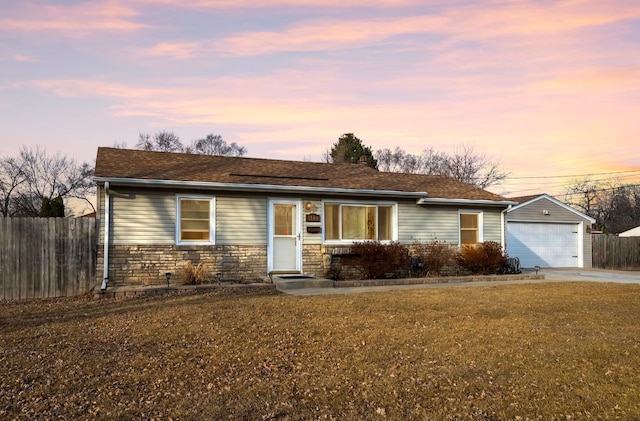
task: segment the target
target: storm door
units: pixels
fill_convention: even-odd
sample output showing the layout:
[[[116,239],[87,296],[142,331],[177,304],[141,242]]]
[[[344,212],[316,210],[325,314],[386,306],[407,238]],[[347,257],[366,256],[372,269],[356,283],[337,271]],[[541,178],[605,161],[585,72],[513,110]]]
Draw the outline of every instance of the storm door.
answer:
[[[301,217],[301,205],[299,201],[291,200],[284,200],[270,199],[269,226],[269,271],[283,273],[300,273],[301,269],[301,256],[302,244],[301,228],[302,224]]]

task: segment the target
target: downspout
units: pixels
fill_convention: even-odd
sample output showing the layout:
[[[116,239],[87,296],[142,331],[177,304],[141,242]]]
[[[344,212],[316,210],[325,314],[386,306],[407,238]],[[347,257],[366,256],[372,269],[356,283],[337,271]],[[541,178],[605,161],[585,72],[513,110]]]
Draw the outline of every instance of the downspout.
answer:
[[[506,225],[506,221],[505,214],[511,209],[512,205],[510,203],[507,208],[502,211],[501,212],[501,245],[504,252],[506,253],[506,237],[505,239],[506,234],[505,229]]]
[[[110,186],[107,180],[104,185],[105,194],[105,198],[104,229],[104,240],[103,263],[103,279],[101,287],[101,292],[105,292],[107,288],[109,271],[108,272],[109,256],[109,240],[110,212],[110,201],[109,188]]]

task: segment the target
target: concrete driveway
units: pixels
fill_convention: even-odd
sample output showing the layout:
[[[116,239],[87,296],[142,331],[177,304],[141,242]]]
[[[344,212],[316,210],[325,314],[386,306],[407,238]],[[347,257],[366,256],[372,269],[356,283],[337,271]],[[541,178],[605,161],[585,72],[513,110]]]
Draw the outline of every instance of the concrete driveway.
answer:
[[[575,269],[542,269],[538,272],[545,275],[545,280],[550,281],[581,281],[604,282],[627,283],[640,283],[640,271],[623,271],[615,270],[593,269]],[[531,272],[529,269],[524,272]]]

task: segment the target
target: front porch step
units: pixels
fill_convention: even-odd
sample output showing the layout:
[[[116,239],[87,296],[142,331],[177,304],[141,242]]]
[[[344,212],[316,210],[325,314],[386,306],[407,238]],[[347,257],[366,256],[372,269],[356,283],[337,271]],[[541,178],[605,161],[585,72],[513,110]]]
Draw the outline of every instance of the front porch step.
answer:
[[[281,290],[303,289],[308,288],[333,288],[334,284],[333,280],[328,279],[308,277],[309,278],[296,278],[288,279],[284,277],[273,276],[273,282],[276,286],[276,289]]]

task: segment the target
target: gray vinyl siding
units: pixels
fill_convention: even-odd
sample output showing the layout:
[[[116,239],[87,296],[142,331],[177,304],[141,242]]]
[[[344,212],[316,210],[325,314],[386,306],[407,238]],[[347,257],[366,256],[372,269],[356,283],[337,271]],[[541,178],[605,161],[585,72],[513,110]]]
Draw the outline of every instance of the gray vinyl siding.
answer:
[[[263,195],[250,196],[220,195],[205,192],[181,193],[166,191],[134,191],[120,188],[116,190],[123,195],[111,194],[111,229],[110,242],[115,245],[124,244],[131,245],[135,244],[144,245],[175,244],[176,230],[176,196],[181,195],[190,195],[215,198],[215,229],[216,245],[265,245],[267,241],[267,198]],[[101,234],[104,230],[104,206],[100,206]]]
[[[501,210],[489,209],[483,209],[483,215],[484,219],[483,221],[484,237],[484,241],[493,241],[501,244],[502,239],[501,220]]]
[[[115,245],[122,244],[132,245],[175,244],[176,216],[176,196],[179,194],[215,197],[215,244],[220,245],[264,245],[268,244],[267,195],[235,194],[227,192],[220,193],[199,191],[186,193],[164,190],[139,190],[120,188],[114,188],[119,194],[110,195],[111,205],[111,228],[110,243]],[[459,239],[458,206],[417,206],[414,200],[399,200],[398,205],[398,240],[403,243],[411,243],[415,241],[427,242],[436,240],[458,245]],[[321,197],[302,198],[303,218],[309,213],[318,213],[321,217],[321,223],[303,221],[303,239],[305,245],[322,244],[322,234],[308,233],[306,227],[324,227]],[[483,211],[484,240],[501,242],[500,209],[469,208]],[[102,233],[104,229],[104,189],[99,189],[101,197],[99,213]],[[304,204],[310,200],[314,206],[313,212],[304,212]],[[337,197],[325,199],[338,202],[359,199]]]
[[[457,245],[459,241],[459,227],[458,212],[461,208],[454,206],[419,206],[412,202],[400,202],[398,206],[399,218],[398,222],[399,228],[399,241],[403,243],[410,243],[415,241],[426,242],[437,240]],[[501,209],[471,208],[467,210],[483,211],[483,240],[501,243],[502,239],[501,224]]]
[[[104,207],[105,203],[104,188],[100,186],[97,186],[97,212],[96,217],[98,218],[99,226],[98,240],[99,244],[103,243],[104,231],[104,221],[105,211]]]
[[[441,207],[427,207],[415,205],[415,202],[399,202],[398,207],[398,240],[403,243],[411,243],[415,241],[428,242],[436,240],[454,244],[458,244],[458,219],[457,208]]]
[[[216,198],[216,244],[221,245],[266,245],[268,228],[267,225],[267,196],[222,196],[218,195]]]
[[[579,215],[552,202],[547,199],[543,198],[532,203],[507,213],[507,219],[510,221],[535,222],[583,222],[590,225],[590,222]],[[543,210],[548,210],[548,215],[543,215]]]
[[[126,193],[124,197],[117,195],[111,195],[110,199],[112,204],[111,211],[111,223],[112,241],[114,245],[127,244],[151,245],[156,244],[175,244],[175,229],[176,207],[175,195],[149,192],[136,192],[134,193]]]

